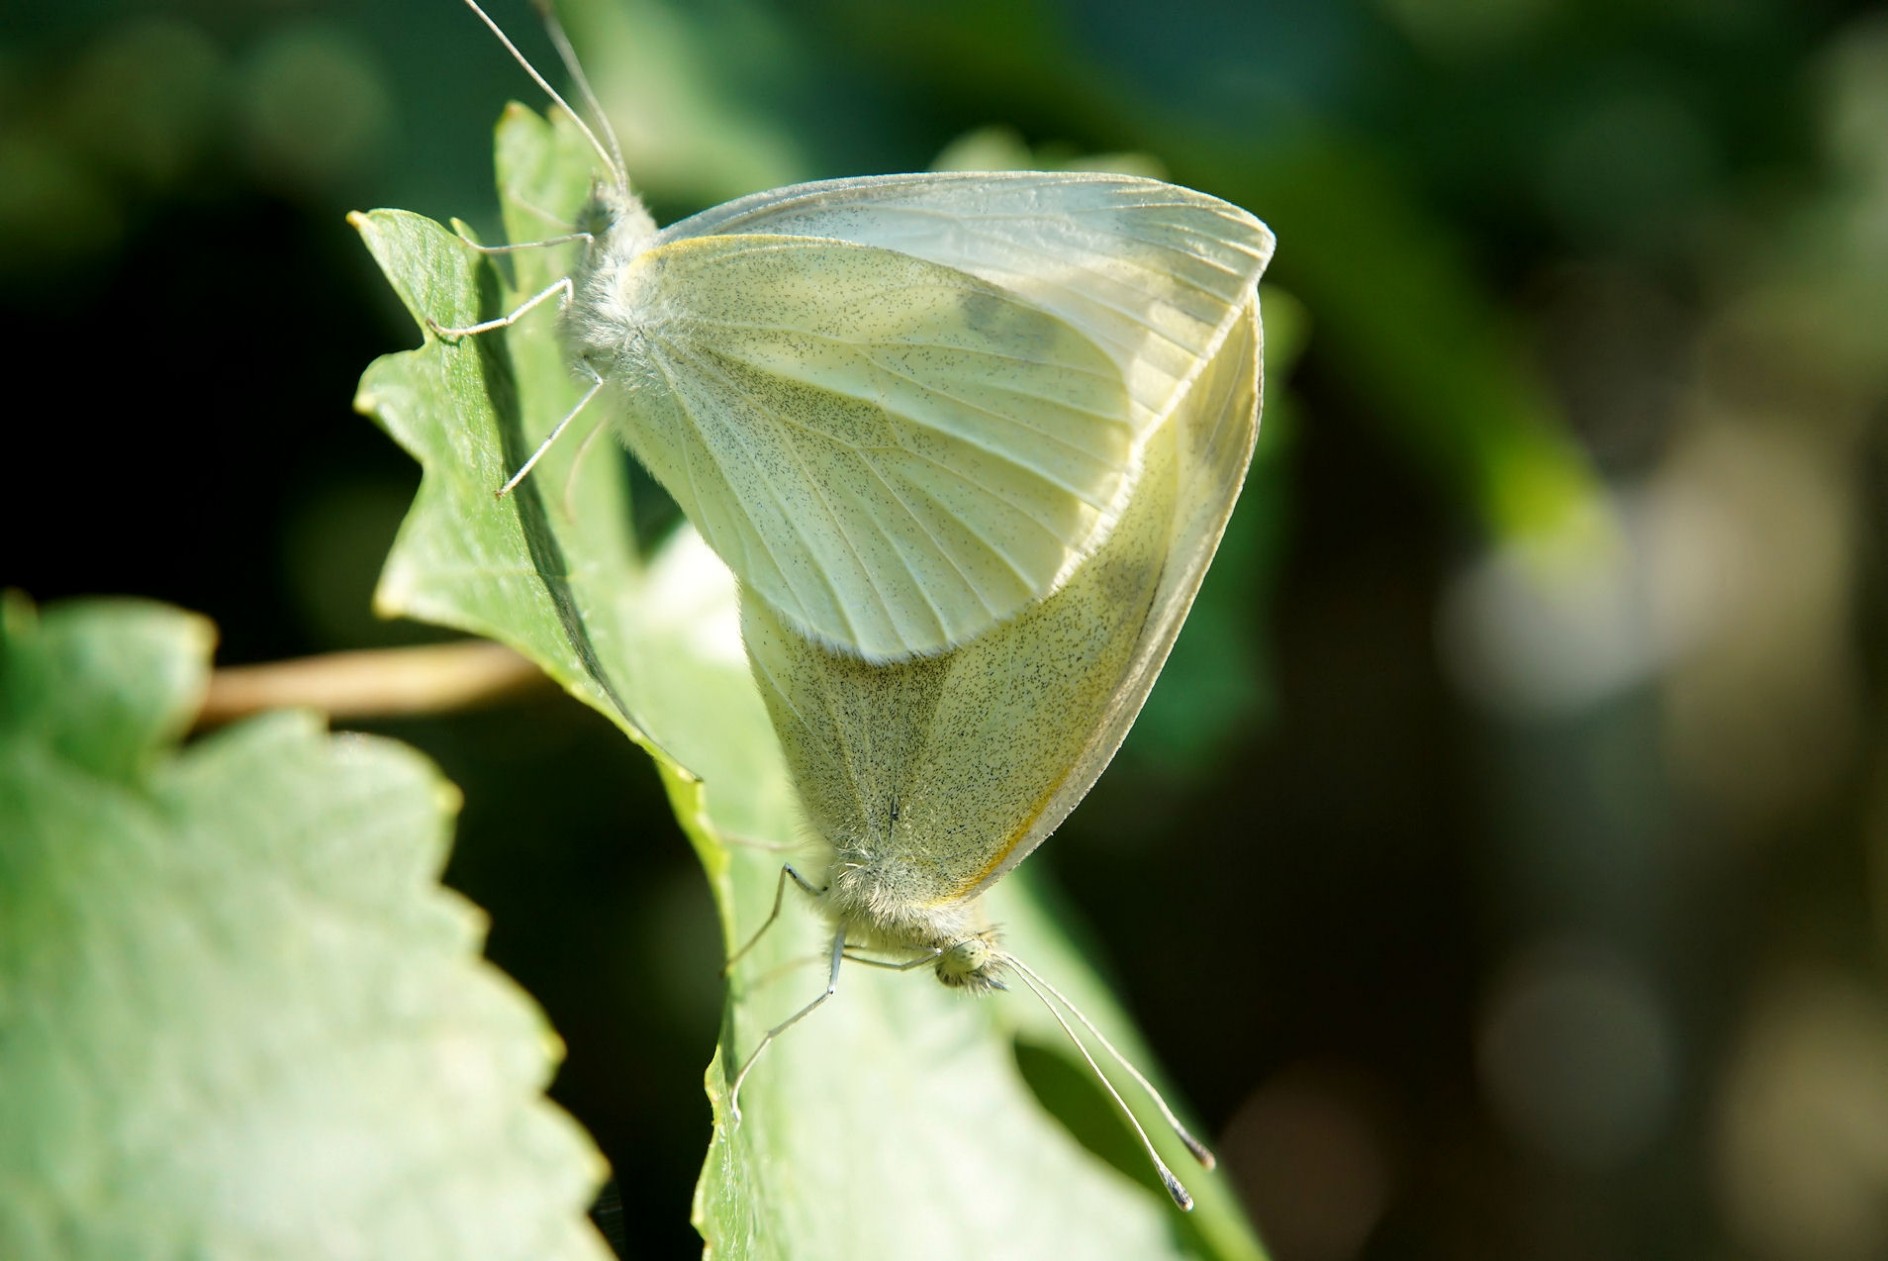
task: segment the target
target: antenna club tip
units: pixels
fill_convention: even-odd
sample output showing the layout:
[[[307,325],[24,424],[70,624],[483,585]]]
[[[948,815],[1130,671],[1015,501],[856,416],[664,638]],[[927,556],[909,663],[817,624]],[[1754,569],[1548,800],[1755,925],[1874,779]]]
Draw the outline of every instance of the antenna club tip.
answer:
[[[1163,1184],[1177,1207],[1184,1211],[1190,1212],[1195,1207],[1193,1198],[1183,1185],[1169,1171],[1161,1170],[1161,1176]]]
[[[1216,1156],[1198,1140],[1188,1133],[1182,1131],[1178,1134],[1182,1141],[1196,1161],[1205,1169],[1209,1171],[1214,1170],[1217,1164]]]

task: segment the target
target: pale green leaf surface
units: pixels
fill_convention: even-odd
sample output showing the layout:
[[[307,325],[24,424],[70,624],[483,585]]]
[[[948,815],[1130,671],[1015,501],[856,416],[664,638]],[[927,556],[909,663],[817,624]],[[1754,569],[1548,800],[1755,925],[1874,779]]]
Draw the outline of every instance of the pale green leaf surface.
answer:
[[[1089,1151],[1037,1099],[1019,1071],[1013,1047],[1019,1035],[1064,1059],[1075,1054],[1025,991],[975,1001],[946,991],[923,972],[901,975],[848,966],[835,999],[776,1043],[744,1088],[742,1124],[728,1124],[727,1074],[764,1031],[820,992],[824,930],[804,903],[790,898],[782,921],[744,960],[733,978],[721,1045],[706,1075],[716,1126],[697,1192],[696,1222],[713,1257],[905,1258],[1259,1256],[1224,1181],[1193,1166],[1175,1141],[1160,1140],[1201,1204],[1190,1217],[1173,1210],[1112,1116],[1083,1128],[1111,1136],[1106,1160]],[[578,395],[556,349],[554,316],[544,311],[503,332],[447,343],[428,334],[421,349],[380,360],[366,373],[359,402],[423,463],[422,489],[383,578],[381,606],[511,642],[651,749],[709,875],[729,942],[743,941],[765,919],[782,855],[724,838],[793,842],[798,828],[782,761],[739,647],[733,579],[686,527],[642,565],[631,542],[619,460],[597,449],[569,474],[582,435],[571,435],[506,502],[491,493]],[[356,224],[413,313],[452,327],[502,314],[569,264],[549,250],[485,260],[437,225],[399,211],[375,211]],[[558,234],[544,214],[574,218],[593,162],[572,133],[514,107],[499,128],[500,183],[513,240]],[[1136,1043],[1104,988],[1015,877],[992,894],[991,911],[1017,952],[1069,992],[1132,1053]],[[501,286],[500,270],[516,265],[516,284]],[[1075,1110],[1109,1107],[1096,1095]]]
[[[206,1257],[598,1260],[608,1251],[583,1214],[603,1171],[602,1159],[573,1122],[541,1097],[558,1048],[540,1013],[510,982],[477,958],[485,927],[477,911],[439,887],[457,794],[426,761],[387,740],[329,736],[310,714],[277,714],[237,726],[179,753],[174,744],[199,702],[212,635],[206,622],[156,605],[90,603],[37,613],[16,597],[0,610],[0,1255],[14,1261]]]

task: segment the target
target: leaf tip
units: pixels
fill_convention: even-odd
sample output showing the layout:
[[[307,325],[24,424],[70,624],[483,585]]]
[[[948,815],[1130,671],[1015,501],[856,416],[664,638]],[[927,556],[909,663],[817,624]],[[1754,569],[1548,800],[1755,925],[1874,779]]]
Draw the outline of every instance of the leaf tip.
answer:
[[[465,799],[463,790],[455,783],[441,776],[436,779],[434,785],[434,802],[441,815],[455,817],[462,813]]]
[[[388,620],[405,617],[410,609],[414,586],[411,573],[403,567],[396,567],[390,564],[384,572],[372,598],[372,607],[376,616]]]

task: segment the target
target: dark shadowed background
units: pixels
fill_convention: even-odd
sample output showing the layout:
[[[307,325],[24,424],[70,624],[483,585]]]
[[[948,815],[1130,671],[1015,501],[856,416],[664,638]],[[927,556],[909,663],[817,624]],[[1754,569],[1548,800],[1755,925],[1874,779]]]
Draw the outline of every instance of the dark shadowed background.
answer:
[[[1125,153],[1254,211],[1278,232],[1266,324],[1297,356],[1270,393],[1255,475],[1182,645],[1120,760],[1042,855],[1220,1149],[1280,1261],[1428,1258],[1859,1260],[1888,1253],[1888,14],[1849,0],[1162,0],[572,2],[569,18],[659,220],[796,179],[925,168],[944,150],[1049,163]],[[152,595],[211,615],[229,663],[440,637],[372,618],[370,588],[418,475],[349,401],[368,360],[419,341],[342,215],[392,205],[494,229],[489,130],[508,97],[540,104],[525,78],[456,0],[25,1],[0,25],[0,326],[13,385],[0,581],[42,600],[94,592]],[[498,710],[380,727],[424,747],[468,793],[451,879],[492,914],[491,955],[546,1005],[570,1052],[554,1093],[590,1128],[619,1171],[635,1255],[688,1254],[688,1199],[709,1127],[700,1078],[717,1030],[719,946],[707,896],[645,759],[598,717],[557,696]],[[552,59],[524,4],[496,14],[542,64]]]

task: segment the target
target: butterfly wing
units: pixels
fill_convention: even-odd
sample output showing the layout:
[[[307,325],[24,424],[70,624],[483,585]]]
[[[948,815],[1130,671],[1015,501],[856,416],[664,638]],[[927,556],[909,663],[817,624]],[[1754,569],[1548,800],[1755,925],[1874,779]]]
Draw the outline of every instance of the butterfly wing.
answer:
[[[834,878],[837,901],[896,939],[982,891],[1034,849],[1085,795],[1121,743],[1171,648],[1224,528],[1249,463],[1257,421],[1259,313],[1253,296],[1170,423],[1149,436],[1144,472],[1115,530],[1060,591],[962,647],[942,656],[878,667],[836,654],[792,633],[763,601],[743,599],[743,628],[756,674],[810,822],[835,848]]]
[[[1119,364],[1128,383],[1136,431],[1143,435],[1162,420],[1232,327],[1274,251],[1272,234],[1254,216],[1222,200],[1165,182],[1132,176],[1086,172],[954,172],[885,176],[804,184],[739,199],[673,225],[657,241],[715,234],[763,233],[838,239],[890,249],[970,273],[1036,303],[1086,334]]]
[[[1262,393],[1262,329],[1256,292],[1242,309],[1230,335],[1182,404],[1175,435],[1175,511],[1157,587],[1106,706],[1068,770],[999,861],[990,865],[962,896],[976,896],[1039,846],[1083,799],[1117,752],[1153,686],[1184,623],[1229,520],[1249,467],[1256,439]]]
[[[1057,589],[1113,528],[1138,475],[1140,447],[1218,351],[1271,253],[1271,234],[1247,213],[1218,200],[1154,180],[1078,172],[889,176],[797,186],[740,200],[671,226],[625,268],[623,305],[646,352],[620,372],[633,380],[629,440],[747,586],[815,640],[874,661],[894,661],[960,646]]]
[[[618,356],[608,375],[630,384],[624,415],[628,443],[678,500],[702,534],[745,583],[818,641],[871,660],[907,659],[961,643],[1053,589],[1107,525],[1133,473],[1135,444],[1122,374],[1090,339],[1032,301],[962,271],[888,249],[834,240],[762,235],[711,235],[658,245],[629,261],[616,283],[632,319],[623,335],[604,340]]]

